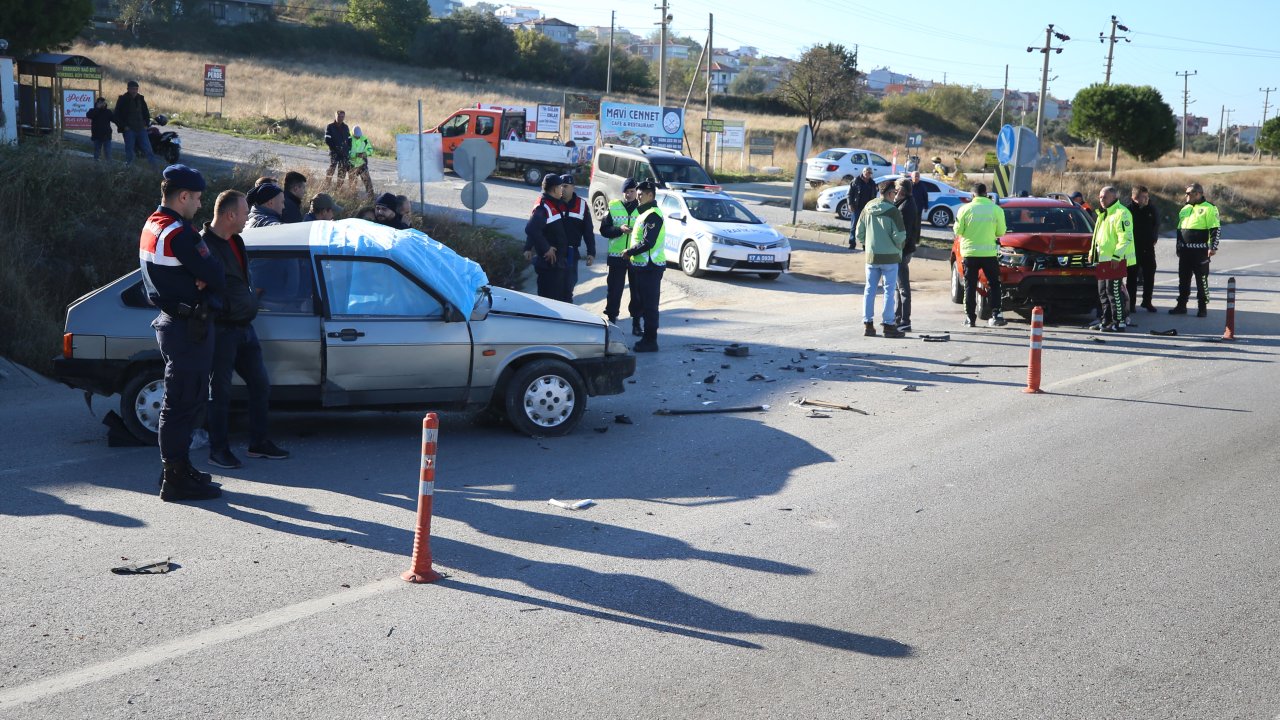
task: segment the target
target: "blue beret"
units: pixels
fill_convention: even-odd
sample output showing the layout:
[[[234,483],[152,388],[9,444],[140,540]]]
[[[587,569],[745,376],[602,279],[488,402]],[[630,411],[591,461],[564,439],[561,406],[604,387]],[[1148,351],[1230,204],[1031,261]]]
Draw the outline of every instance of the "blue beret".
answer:
[[[622,191],[625,192],[632,189],[636,189],[638,186],[638,181],[633,178],[627,178],[624,182],[622,186]]]
[[[166,167],[163,173],[163,178],[168,182],[170,187],[177,190],[185,190],[195,192],[203,192],[206,188],[206,182],[198,170],[182,164],[175,164]]]

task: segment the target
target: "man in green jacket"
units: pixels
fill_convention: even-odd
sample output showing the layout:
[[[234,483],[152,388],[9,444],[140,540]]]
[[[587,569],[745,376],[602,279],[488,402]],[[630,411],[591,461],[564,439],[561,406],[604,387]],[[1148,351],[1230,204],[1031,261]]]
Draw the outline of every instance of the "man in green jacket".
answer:
[[[369,200],[373,201],[374,195],[369,169],[368,159],[374,155],[374,149],[368,138],[364,135],[360,126],[354,126],[349,153],[351,172],[351,181],[353,185],[357,177],[362,179]]]
[[[1220,218],[1217,208],[1205,198],[1201,183],[1191,183],[1186,190],[1186,203],[1179,213],[1176,250],[1179,261],[1179,281],[1176,307],[1170,309],[1169,314],[1186,314],[1191,282],[1193,275],[1197,286],[1197,317],[1206,317],[1209,298],[1208,276],[1210,261],[1217,251],[1220,237]]]
[[[1125,332],[1129,300],[1121,282],[1127,275],[1128,266],[1136,263],[1136,254],[1133,239],[1133,219],[1130,210],[1119,202],[1117,188],[1107,185],[1099,191],[1099,205],[1092,243],[1091,254],[1101,270],[1107,268],[1107,264],[1118,265],[1114,273],[1107,274],[1105,280],[1101,275],[1097,282],[1101,308],[1100,329],[1105,332]]]
[[[1007,325],[1001,310],[1001,296],[1002,290],[998,260],[999,238],[1007,231],[1004,211],[986,196],[987,188],[984,183],[975,183],[973,187],[974,197],[970,202],[963,204],[957,214],[955,233],[960,240],[965,286],[965,296],[966,326],[974,326],[976,322],[976,292],[980,272],[987,282],[987,295],[993,311],[988,324],[993,327]]]
[[[900,338],[906,335],[897,329],[895,322],[896,287],[899,267],[907,234],[902,213],[892,200],[896,193],[894,182],[886,181],[879,188],[879,198],[868,202],[859,214],[856,223],[856,241],[865,248],[866,268],[863,307],[865,336],[876,336],[874,317],[875,297],[882,281],[885,295],[882,317],[883,334],[887,338]]]

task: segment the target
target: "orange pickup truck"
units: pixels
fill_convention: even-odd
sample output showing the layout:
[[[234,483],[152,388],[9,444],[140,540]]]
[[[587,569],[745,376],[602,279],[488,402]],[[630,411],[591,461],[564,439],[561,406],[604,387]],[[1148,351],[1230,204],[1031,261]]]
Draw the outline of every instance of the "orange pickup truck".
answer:
[[[444,164],[447,169],[453,169],[453,153],[463,141],[474,138],[481,139],[495,149],[498,169],[521,174],[526,184],[538,186],[547,173],[576,173],[581,164],[578,148],[572,145],[563,145],[544,140],[526,139],[526,113],[518,111],[471,108],[461,108],[427,132],[441,134]]]

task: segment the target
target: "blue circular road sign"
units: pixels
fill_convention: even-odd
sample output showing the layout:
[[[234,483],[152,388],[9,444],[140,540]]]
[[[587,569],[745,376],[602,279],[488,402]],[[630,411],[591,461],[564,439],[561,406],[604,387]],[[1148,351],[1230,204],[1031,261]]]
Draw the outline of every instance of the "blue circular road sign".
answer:
[[[996,146],[997,159],[1002,164],[1009,164],[1013,159],[1016,134],[1015,128],[1011,125],[1006,124],[1001,129],[997,137]]]

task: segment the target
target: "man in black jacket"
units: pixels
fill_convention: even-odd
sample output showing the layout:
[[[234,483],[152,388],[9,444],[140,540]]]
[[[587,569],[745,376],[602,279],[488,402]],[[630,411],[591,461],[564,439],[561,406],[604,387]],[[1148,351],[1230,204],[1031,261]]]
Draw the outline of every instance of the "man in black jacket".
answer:
[[[643,331],[642,339],[633,347],[635,352],[657,352],[659,348],[656,335],[659,324],[659,310],[661,282],[666,267],[664,217],[656,202],[656,188],[652,181],[646,180],[638,184],[637,191],[638,200],[636,224],[631,233],[632,241],[623,255],[633,264],[633,291],[636,295],[642,319]]]
[[[265,182],[258,185],[247,194],[247,202],[251,208],[248,214],[247,227],[253,228],[279,225],[283,224],[281,216],[284,208],[283,190],[271,182]]]
[[[1137,300],[1137,287],[1141,277],[1142,297],[1141,306],[1150,312],[1156,311],[1151,301],[1156,270],[1155,246],[1158,240],[1159,225],[1158,214],[1149,201],[1149,192],[1147,187],[1139,185],[1134,187],[1131,192],[1131,201],[1128,205],[1133,221],[1133,238],[1135,246],[1137,264],[1129,266],[1127,284],[1130,306],[1130,314],[1134,311]]]
[[[252,285],[244,243],[239,234],[244,229],[248,216],[248,204],[244,194],[235,190],[226,190],[215,201],[213,222],[205,224],[201,237],[210,250],[221,262],[225,270],[226,285],[223,294],[223,310],[215,319],[214,351],[210,381],[210,399],[208,415],[210,446],[209,463],[218,467],[232,469],[241,467],[242,463],[231,450],[229,440],[229,413],[232,372],[240,375],[248,390],[250,428],[249,457],[282,459],[290,454],[276,446],[268,437],[268,413],[270,382],[263,359],[261,346],[251,323],[258,313],[258,297]]]
[[[108,108],[106,99],[99,97],[95,102],[95,106],[86,112],[86,118],[91,121],[91,138],[94,149],[94,159],[98,161],[101,154],[106,160],[111,161],[111,152],[112,124],[114,116],[112,110]]]
[[[326,127],[324,140],[329,150],[330,164],[326,172],[325,183],[326,189],[330,184],[336,168],[338,172],[338,182],[340,187],[351,169],[349,155],[351,144],[350,132],[345,120],[345,112],[339,109],[335,114],[335,120]]]
[[[147,131],[151,118],[144,96],[139,93],[139,84],[131,79],[127,84],[127,92],[119,96],[113,113],[113,119],[123,136],[125,159],[127,165],[132,163],[136,152],[140,150],[147,158],[151,166],[155,167],[158,161],[152,150]]]
[[[851,226],[848,244],[850,248],[856,250],[856,244],[855,233],[859,216],[865,206],[877,197],[878,193],[876,185],[872,178],[872,171],[870,167],[866,167],[859,176],[854,179],[850,185],[847,201],[851,216]]]
[[[284,205],[281,215],[282,223],[287,224],[301,222],[303,218],[302,203],[306,194],[307,184],[307,178],[299,172],[289,171],[285,176],[283,189]]]
[[[921,231],[921,212],[916,203],[913,192],[914,188],[911,179],[901,178],[896,181],[896,198],[894,202],[902,214],[907,235],[903,248],[903,254],[899,266],[896,290],[895,325],[898,330],[903,332],[911,330],[910,316],[911,312],[911,293],[909,275],[909,265],[912,255],[919,242]]]
[[[546,174],[542,182],[543,193],[534,207],[526,224],[526,255],[532,259],[537,278],[537,295],[556,300],[562,300],[566,267],[565,258],[568,245],[564,233],[563,206],[559,197],[560,176],[553,174]]]

